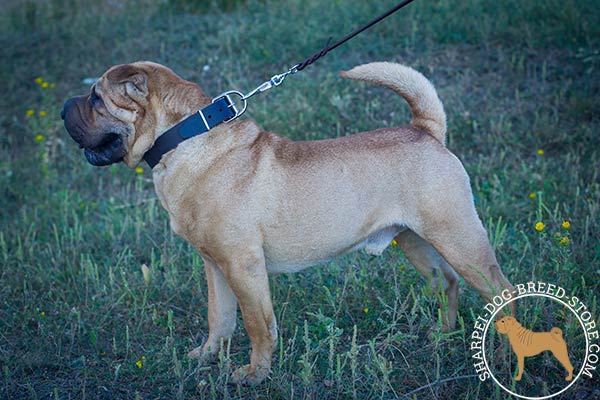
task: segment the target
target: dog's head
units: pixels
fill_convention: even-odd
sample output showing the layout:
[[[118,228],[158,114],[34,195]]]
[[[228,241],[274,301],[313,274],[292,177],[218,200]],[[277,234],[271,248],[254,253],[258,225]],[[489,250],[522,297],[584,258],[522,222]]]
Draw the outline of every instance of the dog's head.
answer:
[[[210,102],[195,84],[183,80],[169,69],[159,64],[147,62],[136,63],[114,66],[102,75],[87,94],[69,99],[64,105],[61,113],[66,129],[72,138],[83,148],[86,158],[92,165],[101,166],[123,161],[131,168],[135,167],[160,134],[186,116],[192,113],[206,103]]]
[[[506,334],[510,332],[516,324],[518,324],[517,320],[513,317],[509,316],[506,316],[496,321],[495,320],[494,325],[497,331],[502,334]]]

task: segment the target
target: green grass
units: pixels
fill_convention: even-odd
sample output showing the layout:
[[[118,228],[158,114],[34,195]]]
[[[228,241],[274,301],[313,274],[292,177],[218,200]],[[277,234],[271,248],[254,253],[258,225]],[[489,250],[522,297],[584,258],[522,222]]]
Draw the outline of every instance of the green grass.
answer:
[[[331,1],[221,1],[211,8],[184,1],[5,1],[0,16],[2,111],[0,118],[0,399],[128,398],[329,398],[507,399],[494,384],[475,379],[468,339],[484,301],[462,281],[458,330],[448,334],[437,333],[438,310],[436,296],[395,247],[377,259],[357,252],[299,274],[271,276],[271,288],[281,335],[269,381],[252,388],[227,385],[231,371],[248,360],[250,345],[244,329],[239,327],[227,352],[215,365],[203,366],[186,358],[186,352],[207,338],[206,289],[201,258],[188,244],[169,231],[168,218],[155,197],[149,170],[137,175],[122,164],[100,169],[89,166],[64,130],[58,114],[65,99],[88,89],[80,81],[100,74],[113,64],[148,59],[167,64],[182,76],[199,83],[211,96],[228,89],[248,90],[319,49],[330,34],[338,38],[392,6],[394,1],[369,2]],[[337,78],[338,72],[362,62],[390,59],[418,68],[434,82],[448,113],[449,147],[462,159],[471,177],[476,203],[506,275],[515,284],[533,279],[554,282],[578,294],[598,318],[597,295],[600,289],[600,142],[599,15],[595,1],[419,1],[330,54],[269,93],[252,100],[249,115],[266,128],[298,140],[330,137],[408,122],[408,107],[392,93]],[[598,379],[578,381],[565,398],[598,398],[600,391]],[[519,312],[539,316],[549,308],[541,303]],[[38,77],[56,86],[44,89],[34,81]],[[147,264],[151,278],[146,284],[140,267]],[[547,224],[542,234],[533,229],[538,220]],[[568,231],[560,226],[563,220],[572,222]]]

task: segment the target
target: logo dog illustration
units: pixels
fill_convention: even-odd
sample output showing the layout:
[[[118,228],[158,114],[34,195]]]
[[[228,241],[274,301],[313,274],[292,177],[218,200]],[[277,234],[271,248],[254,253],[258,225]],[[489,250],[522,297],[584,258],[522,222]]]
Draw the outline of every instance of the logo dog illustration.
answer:
[[[573,377],[573,367],[569,359],[566,342],[563,337],[561,328],[554,327],[548,332],[534,332],[524,327],[513,317],[508,316],[502,318],[494,323],[496,329],[499,333],[508,335],[511,346],[518,359],[518,373],[515,378],[516,382],[521,380],[524,368],[524,358],[537,355],[546,350],[551,351],[555,358],[561,363],[568,373],[565,380],[570,382]]]

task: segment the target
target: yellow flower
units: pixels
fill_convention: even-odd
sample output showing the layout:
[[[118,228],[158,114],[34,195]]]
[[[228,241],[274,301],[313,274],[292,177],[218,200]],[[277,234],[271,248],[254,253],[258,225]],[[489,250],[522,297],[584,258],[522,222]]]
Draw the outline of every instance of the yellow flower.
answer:
[[[535,192],[531,192],[530,194],[529,192],[529,198],[531,199],[535,199],[537,195],[536,194]]]
[[[391,246],[396,247],[397,245],[397,241],[394,239],[392,239],[391,244]]]
[[[568,246],[570,243],[569,237],[565,236],[560,240],[560,244],[564,246]]]
[[[49,86],[50,90],[51,89],[55,88],[55,83],[50,83]]]
[[[45,311],[41,311],[40,315],[43,317],[46,315]]]
[[[39,115],[43,117],[47,115],[47,112],[44,110],[40,110],[39,113]]]
[[[135,173],[139,175],[143,173],[143,171],[144,171],[142,167],[138,167],[135,169]]]
[[[26,116],[29,117],[33,116],[35,113],[36,112],[32,109],[28,109],[27,111],[26,109]]]
[[[366,308],[365,307],[363,311],[365,312],[363,313],[368,313],[369,312],[369,308],[367,307]]]
[[[539,221],[535,224],[535,228],[538,232],[542,232],[544,230],[545,226],[545,224],[543,222]]]
[[[35,140],[36,142],[40,142],[44,140],[44,136],[40,134],[39,134],[35,136]]]
[[[141,369],[143,366],[143,364],[141,360],[139,360],[136,362],[136,366]]]
[[[545,151],[542,149],[538,149],[537,152],[537,154],[541,156],[542,155],[544,155]]]
[[[565,230],[568,230],[570,227],[570,221],[566,220],[564,220],[561,225]]]
[[[147,358],[143,355],[141,358],[142,361],[145,361],[146,359]]]
[[[49,87],[49,83],[47,82],[43,82],[41,85],[42,88],[45,89]]]
[[[42,77],[38,77],[34,80],[36,84],[41,85],[43,83],[43,79]]]

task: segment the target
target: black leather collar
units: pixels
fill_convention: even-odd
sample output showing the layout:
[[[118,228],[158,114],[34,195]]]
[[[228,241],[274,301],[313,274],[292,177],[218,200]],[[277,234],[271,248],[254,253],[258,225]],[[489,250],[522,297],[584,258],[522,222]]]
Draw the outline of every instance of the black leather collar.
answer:
[[[154,144],[145,154],[143,158],[148,164],[152,168],[158,164],[164,154],[174,149],[182,142],[190,138],[207,132],[215,126],[221,123],[232,119],[238,114],[235,105],[228,96],[223,96],[215,100],[209,105],[174,126],[158,137]]]

